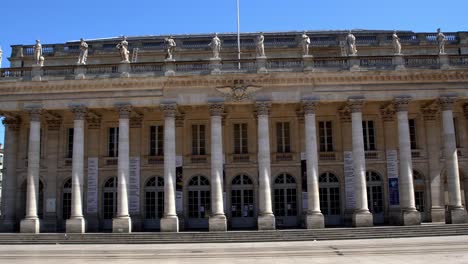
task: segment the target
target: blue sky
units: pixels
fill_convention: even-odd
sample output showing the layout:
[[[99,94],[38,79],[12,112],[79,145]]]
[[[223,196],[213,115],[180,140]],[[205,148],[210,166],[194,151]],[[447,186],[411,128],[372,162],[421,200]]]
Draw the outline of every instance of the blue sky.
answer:
[[[5,0],[0,3],[0,44],[4,52],[2,67],[7,67],[10,63],[5,59],[11,54],[10,45],[17,44],[33,44],[35,39],[41,39],[42,43],[58,43],[81,38],[98,38],[125,35],[131,36],[140,35],[228,32],[236,32],[236,0],[179,0],[175,1],[141,0],[128,1],[116,0],[85,0],[75,1],[45,0],[39,1],[25,0],[19,1]],[[322,1],[308,0],[240,0],[241,32],[307,30],[348,29],[387,29],[412,30],[420,32],[434,32],[438,26],[444,31],[468,31],[468,0],[439,1],[431,0],[394,0],[390,1],[366,0],[343,1],[333,0]],[[3,143],[3,127],[0,127],[0,143]]]

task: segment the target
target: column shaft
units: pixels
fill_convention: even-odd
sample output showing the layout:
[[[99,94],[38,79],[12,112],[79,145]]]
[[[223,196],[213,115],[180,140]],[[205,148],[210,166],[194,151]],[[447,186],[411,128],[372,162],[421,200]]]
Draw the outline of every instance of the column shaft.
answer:
[[[74,122],[73,148],[72,165],[72,195],[71,214],[71,218],[82,218],[83,216],[82,201],[83,203],[83,186],[84,164],[84,119],[75,119]]]
[[[211,118],[211,187],[212,215],[224,215],[223,202],[223,192],[222,188],[223,176],[223,163],[222,140],[222,135],[221,116],[217,116],[213,115]]]
[[[121,117],[119,120],[119,133],[118,156],[118,204],[117,217],[129,217],[128,204],[128,191],[129,169],[129,119]]]
[[[2,213],[4,217],[1,230],[11,232],[15,231],[16,213],[16,195],[17,189],[16,174],[17,144],[18,138],[19,120],[13,119],[5,118],[3,122],[5,126],[5,137],[4,160],[4,168],[5,172],[3,176],[2,197]]]

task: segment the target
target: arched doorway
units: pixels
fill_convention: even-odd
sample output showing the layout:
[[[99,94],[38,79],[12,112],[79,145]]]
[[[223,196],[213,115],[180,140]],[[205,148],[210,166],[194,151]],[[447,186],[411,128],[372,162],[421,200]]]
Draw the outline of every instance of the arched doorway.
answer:
[[[144,228],[149,230],[154,229],[160,229],[160,220],[163,216],[164,212],[164,178],[156,176],[150,178],[146,183],[144,189],[145,194],[144,207]]]
[[[254,187],[253,182],[249,176],[241,174],[236,176],[232,181],[231,190],[231,228],[251,228],[255,227],[256,223],[255,216]]]
[[[413,181],[414,187],[415,203],[416,209],[420,212],[422,221],[426,221],[426,214],[427,210],[426,199],[426,189],[424,177],[419,171],[413,170]]]
[[[188,220],[187,227],[193,229],[204,229],[208,228],[208,218],[210,214],[211,210],[210,184],[209,180],[205,176],[198,175],[191,178],[188,184]]]
[[[374,224],[383,224],[385,219],[384,220],[383,193],[383,181],[381,176],[377,173],[373,171],[367,171],[366,174],[367,192],[368,206],[371,213],[373,214]]]
[[[63,183],[62,196],[62,216],[63,224],[65,224],[66,220],[70,218],[71,214],[72,193],[72,180],[71,178],[67,180],[66,180],[64,184]]]
[[[296,227],[298,224],[297,196],[297,186],[295,178],[289,174],[283,173],[276,177],[274,184],[274,215],[275,215],[278,227]]]
[[[116,216],[117,208],[117,196],[118,192],[117,191],[118,181],[117,177],[112,177],[105,182],[103,188],[102,219],[103,217],[103,229],[107,230],[112,229],[112,219]]]
[[[340,193],[340,184],[337,176],[330,172],[326,172],[321,174],[319,178],[319,186],[320,208],[321,211],[324,216],[326,225],[340,225],[342,222],[341,212]]]

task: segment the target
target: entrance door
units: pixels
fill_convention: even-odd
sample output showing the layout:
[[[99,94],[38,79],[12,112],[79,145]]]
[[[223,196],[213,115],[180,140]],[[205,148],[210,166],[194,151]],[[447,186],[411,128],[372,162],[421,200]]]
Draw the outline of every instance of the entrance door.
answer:
[[[421,216],[421,221],[427,221],[426,208],[425,203],[425,194],[426,196],[425,189],[425,184],[423,175],[418,171],[414,170],[413,171],[414,191],[415,199],[415,203],[416,209],[420,212]]]
[[[274,214],[276,218],[278,228],[285,227],[298,227],[297,197],[297,187],[296,182],[294,177],[286,173],[282,173],[275,179],[274,188]]]
[[[117,187],[118,181],[117,177],[112,177],[104,184],[103,193],[103,204],[102,208],[103,224],[103,230],[112,230],[112,219],[116,216],[117,208]]]
[[[195,229],[208,229],[208,218],[210,214],[211,210],[210,197],[210,184],[207,178],[203,176],[194,176],[190,181],[188,187],[188,228]]]
[[[144,228],[147,230],[151,230],[160,229],[160,220],[163,216],[164,210],[164,177],[153,177],[148,180],[145,186],[145,201]]]
[[[381,177],[376,172],[372,171],[367,171],[366,174],[367,192],[368,206],[371,213],[373,214],[374,224],[383,224],[385,219],[384,220],[383,195],[383,183]]]
[[[340,200],[340,187],[338,178],[332,173],[327,172],[320,175],[319,180],[319,189],[320,205],[320,209],[325,219],[325,224],[334,226],[339,225],[342,223]]]
[[[246,175],[238,175],[232,180],[231,199],[231,227],[235,229],[238,228],[254,228],[256,225],[255,217],[254,196],[254,186],[252,180]]]

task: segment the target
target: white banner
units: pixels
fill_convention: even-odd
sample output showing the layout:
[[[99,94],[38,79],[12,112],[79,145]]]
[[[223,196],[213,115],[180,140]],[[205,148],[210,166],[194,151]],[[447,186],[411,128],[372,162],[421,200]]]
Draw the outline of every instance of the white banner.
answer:
[[[176,208],[177,214],[182,214],[183,210],[183,192],[181,191],[176,191]]]
[[[346,206],[347,209],[354,209],[355,207],[355,202],[354,181],[354,176],[353,161],[352,152],[350,151],[344,151],[344,166],[345,184]]]
[[[140,211],[140,157],[130,157],[129,188],[129,212],[134,214],[138,214]]]
[[[308,209],[308,192],[302,192],[302,207],[303,211],[307,211]]]
[[[389,179],[394,178],[398,178],[398,157],[397,150],[388,150],[386,151],[387,163],[387,175]]]
[[[98,209],[98,158],[96,157],[89,157],[88,160],[88,166],[87,189],[87,213],[91,214],[96,213],[97,213]]]

